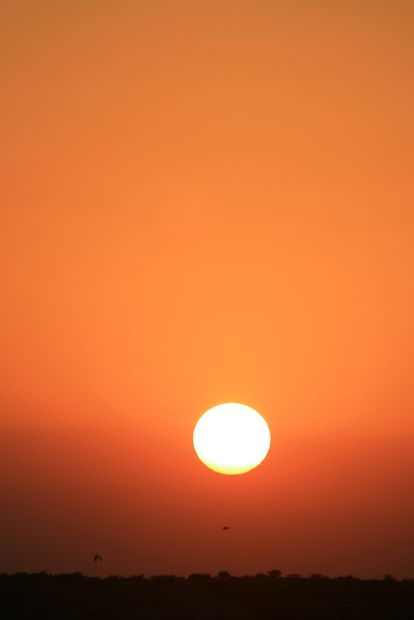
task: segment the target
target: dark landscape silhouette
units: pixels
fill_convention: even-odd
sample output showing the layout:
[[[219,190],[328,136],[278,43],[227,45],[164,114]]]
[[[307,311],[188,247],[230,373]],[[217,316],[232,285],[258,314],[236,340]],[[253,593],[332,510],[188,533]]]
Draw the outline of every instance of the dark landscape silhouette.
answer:
[[[339,620],[355,619],[410,620],[414,617],[414,580],[397,580],[388,575],[381,579],[363,580],[351,576],[331,578],[320,575],[305,577],[294,574],[283,576],[280,570],[272,570],[265,574],[235,577],[226,571],[219,572],[217,576],[195,573],[185,577],[170,575],[117,577],[89,577],[79,573],[53,575],[44,572],[34,573],[0,574],[0,618],[9,619],[142,619],[202,620],[249,619],[290,620],[309,619],[322,620],[326,619]]]

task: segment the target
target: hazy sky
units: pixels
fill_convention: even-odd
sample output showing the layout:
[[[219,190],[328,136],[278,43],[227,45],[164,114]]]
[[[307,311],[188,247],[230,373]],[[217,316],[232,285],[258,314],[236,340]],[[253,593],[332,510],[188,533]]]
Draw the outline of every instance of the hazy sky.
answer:
[[[413,139],[414,3],[407,1],[267,0],[70,0],[2,0],[0,4],[1,181],[0,189],[0,571],[35,570],[123,573],[256,572],[278,567],[286,572],[414,576],[413,412],[414,220]],[[241,477],[224,477],[205,469],[193,452],[192,431],[199,416],[210,406],[227,401],[241,401],[261,411],[272,429],[272,448],[260,468]],[[105,557],[98,570],[90,560],[95,552]]]

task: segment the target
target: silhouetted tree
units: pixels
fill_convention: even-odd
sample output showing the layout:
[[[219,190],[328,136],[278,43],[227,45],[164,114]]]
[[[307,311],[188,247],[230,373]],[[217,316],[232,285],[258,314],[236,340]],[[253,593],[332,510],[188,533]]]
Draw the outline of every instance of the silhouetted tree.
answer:
[[[226,579],[231,577],[230,572],[223,570],[218,572],[218,577],[221,579]]]
[[[273,579],[277,579],[281,577],[282,575],[282,571],[280,570],[272,569],[267,572],[268,577],[269,577]]]

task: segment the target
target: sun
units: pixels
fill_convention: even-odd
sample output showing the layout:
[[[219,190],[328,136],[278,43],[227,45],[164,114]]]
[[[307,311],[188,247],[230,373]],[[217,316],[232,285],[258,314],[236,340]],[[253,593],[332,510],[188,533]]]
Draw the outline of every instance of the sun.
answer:
[[[222,474],[232,475],[243,474],[258,466],[264,459],[269,451],[271,438],[269,428],[263,417],[256,411],[250,407],[237,403],[224,403],[210,409],[200,417],[194,429],[193,438],[194,449],[201,461],[209,468]]]

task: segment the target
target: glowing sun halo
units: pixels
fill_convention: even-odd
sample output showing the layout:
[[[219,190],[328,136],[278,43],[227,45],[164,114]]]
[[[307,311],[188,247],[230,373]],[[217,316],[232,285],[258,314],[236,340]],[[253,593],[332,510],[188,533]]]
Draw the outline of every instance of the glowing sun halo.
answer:
[[[255,410],[245,405],[237,403],[226,403],[215,406],[202,415],[195,427],[193,437],[194,448],[201,461],[209,468],[219,473],[232,475],[245,473],[258,466],[264,459],[269,451],[270,443],[270,433],[268,425],[262,416]]]

